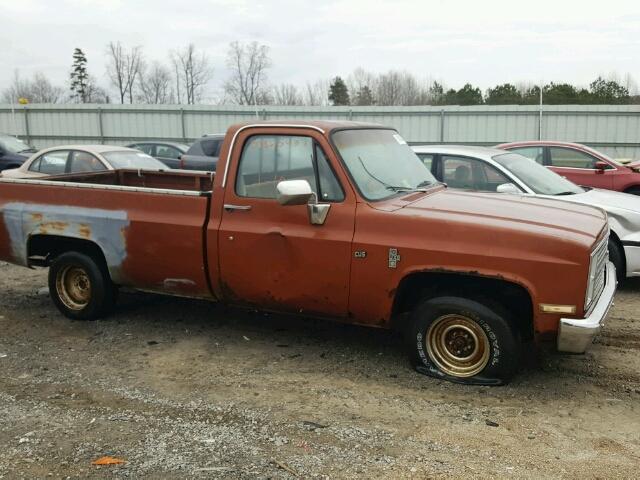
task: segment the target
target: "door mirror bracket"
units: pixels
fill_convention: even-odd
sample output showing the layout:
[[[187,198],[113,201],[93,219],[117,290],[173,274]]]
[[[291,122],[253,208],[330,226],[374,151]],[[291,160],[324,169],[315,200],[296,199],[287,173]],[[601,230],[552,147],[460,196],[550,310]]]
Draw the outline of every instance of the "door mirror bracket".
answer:
[[[331,205],[319,203],[317,196],[313,191],[307,180],[285,180],[279,182],[276,187],[277,193],[277,199],[280,204],[284,206],[299,205],[307,205],[309,220],[312,225],[321,225],[325,223]]]

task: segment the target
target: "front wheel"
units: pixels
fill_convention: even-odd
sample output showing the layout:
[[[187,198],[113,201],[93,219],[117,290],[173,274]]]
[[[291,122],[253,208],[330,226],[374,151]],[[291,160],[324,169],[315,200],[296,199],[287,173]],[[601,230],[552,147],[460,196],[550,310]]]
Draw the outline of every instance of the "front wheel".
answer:
[[[616,271],[617,280],[619,284],[622,284],[626,277],[626,267],[624,253],[621,246],[618,245],[613,239],[609,238],[608,243],[608,248],[610,261],[615,265]]]
[[[68,318],[80,320],[91,320],[100,318],[108,314],[115,305],[117,291],[111,280],[106,267],[101,265],[90,256],[76,252],[67,252],[57,257],[50,266],[48,280],[50,296],[58,309]]]
[[[521,347],[517,334],[507,320],[507,315],[499,307],[460,297],[436,297],[422,302],[412,313],[409,331],[409,354],[413,364],[419,372],[435,377],[461,383],[495,385],[506,383],[516,371],[520,361]]]

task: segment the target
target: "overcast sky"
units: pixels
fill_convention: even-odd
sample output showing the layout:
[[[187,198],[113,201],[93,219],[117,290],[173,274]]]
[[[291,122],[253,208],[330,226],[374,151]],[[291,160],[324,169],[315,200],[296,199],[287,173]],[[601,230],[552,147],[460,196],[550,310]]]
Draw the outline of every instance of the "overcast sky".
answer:
[[[421,78],[442,80],[448,86],[456,88],[469,81],[483,88],[506,82],[564,81],[586,85],[598,75],[616,72],[623,78],[628,73],[640,81],[640,1],[541,0],[525,2],[514,0],[424,0],[377,2],[373,0],[334,1],[188,0],[0,0],[0,89],[6,87],[16,68],[24,77],[41,70],[57,84],[66,84],[74,47],[81,47],[87,54],[90,72],[104,85],[109,84],[104,70],[106,43],[119,40],[126,46],[143,45],[147,59],[167,60],[169,51],[192,42],[210,55],[215,71],[210,93],[215,93],[227,76],[225,58],[229,41],[256,41],[269,45],[273,66],[268,74],[271,82],[303,85],[307,81],[339,75],[347,76],[357,66],[377,73],[393,69],[408,69]]]

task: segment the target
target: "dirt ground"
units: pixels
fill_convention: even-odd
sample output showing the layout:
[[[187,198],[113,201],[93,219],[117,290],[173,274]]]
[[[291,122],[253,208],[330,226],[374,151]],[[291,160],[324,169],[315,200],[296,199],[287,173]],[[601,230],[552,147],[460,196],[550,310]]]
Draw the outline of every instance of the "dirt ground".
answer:
[[[136,293],[122,293],[118,311],[107,320],[95,322],[70,321],[58,314],[44,290],[46,274],[0,263],[0,478],[417,478],[639,478],[640,459],[640,281],[622,288],[603,333],[587,355],[572,356],[543,351],[506,387],[466,387],[424,377],[410,369],[398,337],[388,332],[322,322],[231,310],[205,302]],[[91,462],[106,455],[126,460],[123,465],[93,466]]]

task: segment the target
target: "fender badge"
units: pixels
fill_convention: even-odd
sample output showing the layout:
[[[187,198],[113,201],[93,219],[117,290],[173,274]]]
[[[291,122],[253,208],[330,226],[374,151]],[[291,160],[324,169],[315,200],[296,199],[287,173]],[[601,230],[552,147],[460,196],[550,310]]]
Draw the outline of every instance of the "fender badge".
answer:
[[[354,253],[354,257],[359,259],[363,259],[366,258],[367,252],[364,250],[356,250]]]
[[[388,263],[388,267],[390,268],[394,268],[394,270],[397,266],[397,264],[401,259],[401,257],[397,248],[390,248],[389,250]]]

